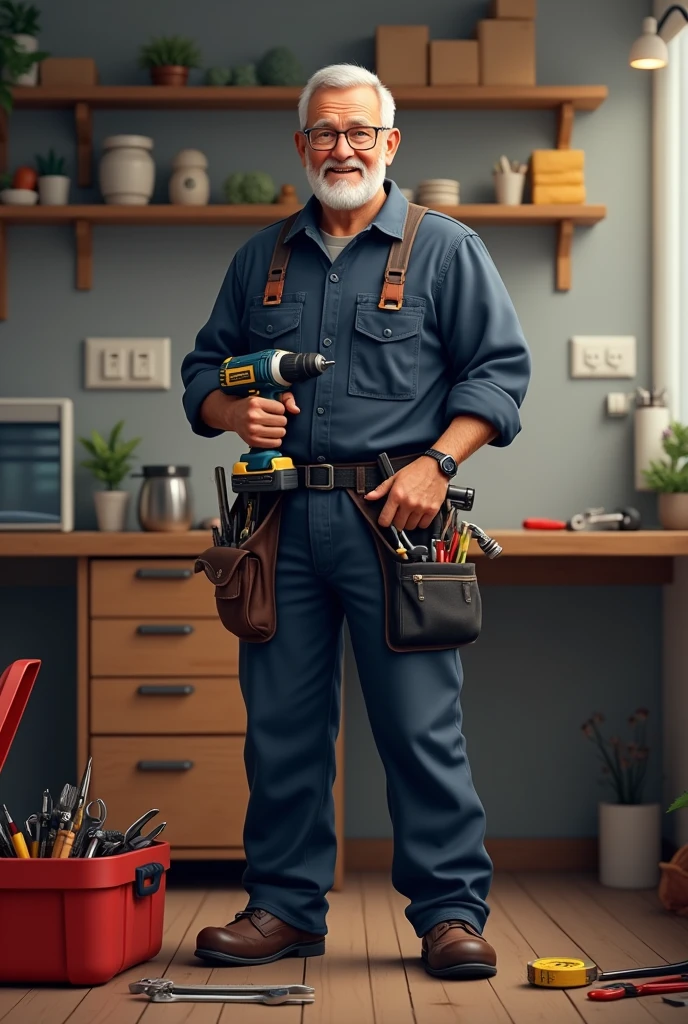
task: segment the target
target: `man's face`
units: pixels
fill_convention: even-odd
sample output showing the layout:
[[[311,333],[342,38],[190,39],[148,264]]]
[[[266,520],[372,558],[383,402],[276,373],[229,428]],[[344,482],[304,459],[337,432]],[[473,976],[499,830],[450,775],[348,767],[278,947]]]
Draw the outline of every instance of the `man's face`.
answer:
[[[343,134],[338,136],[333,150],[314,150],[301,132],[296,133],[295,140],[310,185],[317,199],[329,208],[344,210],[355,209],[370,201],[382,186],[387,166],[391,165],[401,137],[397,128],[379,133],[374,148],[365,150],[355,149]],[[381,127],[379,100],[375,89],[369,86],[360,86],[348,89],[321,88],[314,93],[309,106],[307,128],[328,128],[340,131],[360,126]]]

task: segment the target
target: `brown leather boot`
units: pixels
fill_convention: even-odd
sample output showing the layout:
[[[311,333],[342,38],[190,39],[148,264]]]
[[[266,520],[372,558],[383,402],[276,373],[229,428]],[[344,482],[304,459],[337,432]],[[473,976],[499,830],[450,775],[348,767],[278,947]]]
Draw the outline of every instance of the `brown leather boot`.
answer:
[[[195,955],[205,961],[226,966],[249,966],[273,962],[284,957],[302,957],[323,955],[325,951],[324,936],[299,930],[284,922],[263,909],[248,909],[235,914],[235,919],[224,927],[207,927],[201,930],[197,937]]]
[[[438,923],[423,937],[421,954],[428,974],[443,978],[475,979],[486,978],[496,975],[496,952],[492,947],[471,924],[460,920],[449,920]]]

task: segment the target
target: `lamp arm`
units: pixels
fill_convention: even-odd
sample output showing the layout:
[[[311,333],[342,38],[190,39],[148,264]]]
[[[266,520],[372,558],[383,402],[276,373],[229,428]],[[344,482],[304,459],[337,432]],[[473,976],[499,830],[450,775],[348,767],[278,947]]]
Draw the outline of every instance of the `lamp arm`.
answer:
[[[683,6],[676,4],[672,4],[666,10],[659,21],[657,29],[657,34],[659,34],[672,12],[677,11],[681,13],[688,23],[688,12]]]

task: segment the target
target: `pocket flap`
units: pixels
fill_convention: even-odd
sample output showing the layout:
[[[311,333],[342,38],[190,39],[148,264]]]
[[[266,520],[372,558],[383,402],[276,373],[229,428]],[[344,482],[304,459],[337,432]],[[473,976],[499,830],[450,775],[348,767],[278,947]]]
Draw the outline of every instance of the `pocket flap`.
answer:
[[[401,311],[386,312],[372,308],[368,310],[359,307],[356,316],[356,329],[381,343],[398,341],[418,334],[420,323],[420,317],[414,314]]]
[[[268,339],[272,339],[298,327],[300,323],[302,307],[298,305],[282,305],[275,308],[259,308],[251,309],[249,316],[251,331]]]
[[[216,546],[208,549],[199,555],[195,563],[194,569],[196,573],[203,571],[211,582],[217,587],[225,588],[222,598],[234,598],[238,596],[239,592],[240,579],[237,570],[241,562],[251,553],[246,549],[231,547]]]

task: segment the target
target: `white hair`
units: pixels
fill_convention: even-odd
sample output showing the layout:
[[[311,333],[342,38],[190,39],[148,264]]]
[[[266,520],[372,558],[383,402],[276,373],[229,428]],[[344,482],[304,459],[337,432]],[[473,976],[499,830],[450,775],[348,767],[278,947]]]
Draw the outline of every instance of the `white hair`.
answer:
[[[395,103],[390,90],[382,84],[377,75],[362,66],[350,63],[328,65],[314,73],[307,82],[299,98],[298,109],[299,122],[302,130],[306,127],[310,100],[317,89],[324,87],[346,89],[361,86],[372,86],[379,97],[382,126],[389,128],[394,126]]]

